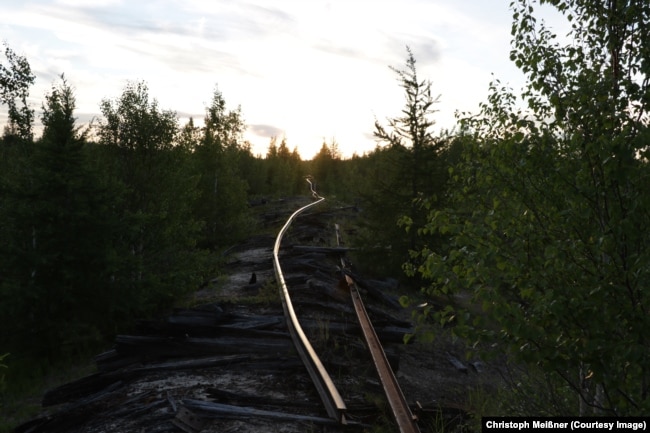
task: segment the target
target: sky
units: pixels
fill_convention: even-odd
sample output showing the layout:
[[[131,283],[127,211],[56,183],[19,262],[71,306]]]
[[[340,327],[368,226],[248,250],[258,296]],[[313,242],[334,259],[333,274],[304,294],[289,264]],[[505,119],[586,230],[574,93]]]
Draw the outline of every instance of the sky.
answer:
[[[408,45],[415,56],[418,78],[432,81],[433,95],[439,95],[434,131],[454,128],[456,111],[476,112],[487,96],[489,82],[495,77],[519,90],[526,80],[510,61],[511,0],[338,0],[330,1],[308,0],[4,0],[0,17],[0,38],[15,52],[26,57],[37,79],[30,93],[30,103],[38,113],[45,95],[63,72],[75,91],[77,102],[76,116],[80,124],[101,116],[99,106],[102,99],[117,100],[128,82],[144,81],[161,108],[176,111],[182,125],[191,117],[199,124],[216,88],[222,93],[229,109],[240,107],[247,126],[244,138],[251,143],[254,154],[265,155],[272,137],[285,138],[290,149],[297,148],[303,159],[311,159],[325,142],[335,141],[344,157],[371,151],[378,143],[373,136],[375,119],[385,124],[387,118],[398,116],[406,100],[391,66],[404,70]],[[553,27],[562,28],[562,17],[544,8],[540,15]],[[6,107],[0,107],[0,128],[6,121]]]

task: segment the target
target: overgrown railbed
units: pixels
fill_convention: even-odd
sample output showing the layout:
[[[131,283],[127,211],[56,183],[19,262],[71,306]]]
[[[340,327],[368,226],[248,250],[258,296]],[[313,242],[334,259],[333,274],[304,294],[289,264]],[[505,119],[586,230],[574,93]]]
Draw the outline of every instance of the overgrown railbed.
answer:
[[[339,283],[340,276],[335,251],[334,223],[351,224],[358,215],[358,209],[328,205],[295,220],[281,247],[280,260],[300,321],[348,406],[349,427],[340,427],[328,419],[314,388],[291,343],[286,327],[271,264],[274,235],[256,235],[227,251],[226,270],[198,290],[188,305],[159,320],[140,322],[131,334],[118,336],[112,349],[95,357],[98,372],[46,392],[43,415],[17,428],[17,432],[99,432],[132,431],[165,432],[188,431],[204,432],[243,431],[258,432],[351,431],[393,431],[381,388],[359,331],[347,293]],[[404,335],[414,332],[409,313],[396,302],[400,289],[397,280],[358,278],[369,313],[409,404],[419,414],[421,431],[434,431],[444,425],[449,431],[468,425],[469,395],[484,384],[494,382],[496,373],[486,365],[465,363],[463,346],[443,337],[429,344],[416,339],[404,346]],[[261,226],[266,232],[279,224],[308,197],[281,201],[270,201],[257,207]]]

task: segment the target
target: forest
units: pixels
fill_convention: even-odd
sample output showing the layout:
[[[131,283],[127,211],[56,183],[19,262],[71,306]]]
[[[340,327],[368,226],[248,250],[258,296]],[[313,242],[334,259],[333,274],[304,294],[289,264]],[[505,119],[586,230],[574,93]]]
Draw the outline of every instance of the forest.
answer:
[[[315,177],[320,193],[337,201],[359,205],[363,216],[355,243],[363,250],[367,272],[383,272],[405,280],[404,304],[435,299],[416,318],[424,333],[435,335],[437,327],[447,327],[485,357],[506,354],[518,369],[484,415],[643,415],[650,412],[650,352],[648,302],[650,271],[650,234],[649,148],[650,6],[641,1],[548,0],[572,26],[565,44],[536,16],[533,1],[513,0],[510,58],[528,79],[521,92],[494,79],[477,113],[457,113],[458,125],[453,131],[435,131],[435,84],[417,75],[415,55],[408,48],[404,66],[392,68],[406,101],[399,117],[375,121],[374,132],[379,144],[372,152],[342,160],[336,142],[325,143],[313,160],[303,161],[286,140],[271,139],[266,156],[255,157],[242,137],[246,127],[241,109],[227,110],[225,97],[216,87],[200,128],[191,120],[182,126],[175,111],[160,107],[144,81],[127,83],[119,97],[100,101],[101,118],[91,126],[76,124],[74,85],[62,75],[44,98],[39,116],[43,134],[35,138],[35,109],[26,103],[35,78],[28,61],[5,43],[0,65],[0,101],[9,118],[0,142],[0,400],[11,399],[17,388],[80,356],[88,356],[137,319],[160,314],[218,272],[220,253],[251,232],[251,204],[262,198],[306,194],[305,176]]]

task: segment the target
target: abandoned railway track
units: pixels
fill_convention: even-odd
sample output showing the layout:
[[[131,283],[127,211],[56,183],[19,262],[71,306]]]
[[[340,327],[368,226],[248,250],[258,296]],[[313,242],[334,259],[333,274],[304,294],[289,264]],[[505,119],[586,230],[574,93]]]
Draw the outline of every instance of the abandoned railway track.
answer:
[[[293,213],[279,232],[273,251],[275,272],[288,325],[294,344],[320,395],[329,416],[343,424],[347,424],[345,416],[346,406],[331,378],[305,334],[296,315],[287,286],[284,279],[279,259],[279,250],[283,235],[297,216],[326,200],[315,191],[312,182],[308,179],[312,195],[316,201],[302,207]],[[419,433],[416,418],[412,413],[401,390],[393,372],[361,298],[359,291],[353,278],[345,272],[346,265],[345,260],[341,256],[342,276],[349,290],[356,315],[372,358],[395,421],[401,433]],[[337,246],[340,246],[340,233],[338,223],[336,229]]]
[[[259,205],[261,226],[279,235],[256,235],[228,252],[225,272],[193,295],[187,307],[175,309],[168,317],[140,322],[130,335],[118,335],[112,348],[96,357],[97,372],[48,391],[43,398],[44,414],[19,427],[15,432],[86,433],[143,431],[200,433],[221,432],[294,433],[317,430],[330,433],[387,431],[418,432],[418,426],[404,396],[408,396],[412,407],[421,402],[419,427],[424,432],[434,431],[432,418],[452,421],[462,415],[461,397],[455,397],[449,390],[460,389],[459,396],[479,378],[473,372],[460,371],[449,362],[447,354],[458,349],[448,345],[429,351],[402,345],[404,335],[413,331],[410,320],[402,318],[402,309],[390,292],[397,290],[394,280],[367,280],[347,269],[347,260],[341,260],[347,249],[339,243],[342,235],[336,223],[356,219],[357,208],[330,206],[312,189],[312,197],[293,198]],[[365,310],[366,319],[357,318],[357,310]],[[395,376],[399,366],[401,390]]]
[[[342,424],[346,424],[345,412],[347,408],[344,402],[325,367],[304,332],[293,307],[292,301],[282,271],[279,259],[279,252],[282,238],[295,218],[312,207],[325,200],[314,191],[312,183],[308,180],[313,195],[316,201],[300,208],[291,215],[280,231],[275,242],[273,252],[273,263],[276,277],[280,290],[280,294],[288,328],[297,351],[305,366],[321,398],[329,416]]]

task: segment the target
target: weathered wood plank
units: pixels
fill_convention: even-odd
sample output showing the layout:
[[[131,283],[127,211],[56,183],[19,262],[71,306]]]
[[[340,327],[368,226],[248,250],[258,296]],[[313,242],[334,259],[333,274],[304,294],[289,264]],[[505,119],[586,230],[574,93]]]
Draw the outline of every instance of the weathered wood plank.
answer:
[[[160,359],[166,357],[174,357],[203,356],[221,354],[277,353],[287,353],[293,350],[293,346],[285,334],[269,335],[274,333],[268,332],[264,338],[255,338],[240,336],[171,338],[163,336],[137,336],[121,335],[116,338],[116,347],[118,352],[130,356],[137,354],[145,360]]]
[[[256,395],[241,393],[236,393],[214,388],[208,388],[206,391],[207,395],[216,403],[234,405],[240,406],[245,405],[255,405],[265,407],[307,407],[317,409],[321,408],[320,402],[314,402],[298,401],[286,399],[282,400],[273,398],[268,396]]]
[[[459,371],[466,374],[468,373],[468,369],[466,365],[464,364],[454,356],[448,352],[446,352],[448,361]]]
[[[321,425],[339,425],[334,419],[315,416],[294,414],[282,412],[263,410],[250,407],[243,407],[219,403],[209,402],[190,399],[186,399],[182,401],[184,406],[198,414],[208,417],[238,419],[248,419],[252,417],[270,418],[280,421],[290,421],[309,422]]]
[[[70,428],[82,424],[87,420],[96,415],[97,411],[92,409],[95,405],[111,398],[125,383],[118,381],[95,393],[80,399],[58,411],[57,413],[40,417],[19,426],[14,431],[17,433],[34,433],[41,432],[54,433],[62,431],[69,431]]]
[[[186,370],[201,368],[211,368],[222,365],[230,365],[250,361],[252,356],[246,355],[232,355],[228,356],[211,357],[194,359],[185,359],[152,364],[146,366],[111,372],[100,372],[60,386],[46,392],[43,398],[42,405],[46,407],[66,402],[96,393],[116,382],[126,382],[144,374],[161,371]]]
[[[300,252],[308,252],[328,254],[342,254],[351,251],[355,251],[357,248],[341,247],[326,247],[303,245],[293,245],[291,248]]]

